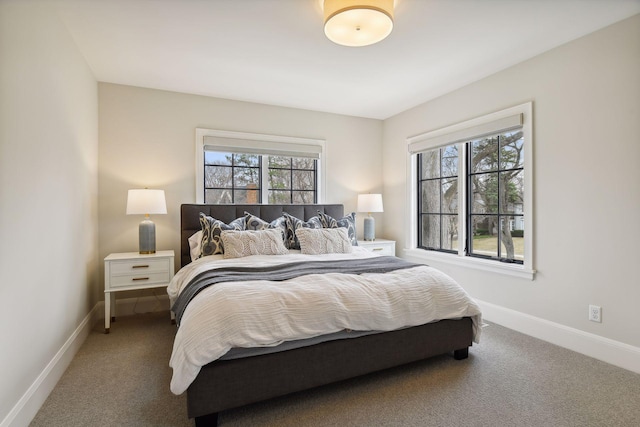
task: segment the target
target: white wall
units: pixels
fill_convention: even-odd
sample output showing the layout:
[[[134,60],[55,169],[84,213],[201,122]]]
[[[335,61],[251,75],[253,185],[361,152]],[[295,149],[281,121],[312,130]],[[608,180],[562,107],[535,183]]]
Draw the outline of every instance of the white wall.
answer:
[[[348,212],[356,209],[357,193],[382,191],[382,121],[295,109],[104,83],[99,83],[99,120],[100,124],[99,169],[99,249],[101,258],[112,252],[136,251],[138,244],[138,227],[141,217],[125,215],[127,189],[144,187],[164,189],[166,194],[168,215],[155,215],[157,249],[174,249],[177,256],[180,250],[179,221],[179,204],[195,202],[195,128],[201,128],[309,138],[326,140],[327,175],[326,180],[326,203],[343,203]],[[358,214],[358,234],[362,235],[362,215]]]
[[[20,424],[11,413],[30,387],[98,301],[97,214],[97,146],[98,140],[97,83],[66,29],[46,2],[3,1],[0,5],[0,299],[0,423],[14,421]]]
[[[430,262],[453,276],[475,297],[483,301],[640,348],[640,329],[635,318],[640,297],[640,280],[637,273],[638,245],[640,241],[640,168],[637,163],[640,158],[640,14],[565,45],[384,121],[383,131],[384,225],[385,234],[398,240],[398,248],[406,247],[407,210],[406,205],[406,138],[533,100],[534,132],[534,266],[538,271],[534,281],[516,279],[492,273]],[[588,304],[603,306],[603,322],[599,324],[587,321]]]

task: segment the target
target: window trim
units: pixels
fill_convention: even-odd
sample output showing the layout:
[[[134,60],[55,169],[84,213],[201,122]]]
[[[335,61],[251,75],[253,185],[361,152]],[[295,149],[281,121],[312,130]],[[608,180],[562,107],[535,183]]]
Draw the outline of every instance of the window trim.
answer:
[[[321,204],[325,200],[326,160],[326,140],[242,132],[218,130],[202,128],[196,128],[195,145],[195,197],[196,203],[204,203],[204,146],[231,147],[240,146],[244,149],[250,150],[254,153],[291,156],[296,158],[295,154],[299,153],[301,157],[312,157],[318,159],[316,186],[317,184],[317,203]],[[268,201],[268,195],[266,191],[261,191],[261,202],[266,205]],[[263,174],[267,173],[263,166]],[[214,142],[217,137],[220,142]],[[263,163],[267,158],[263,157]]]
[[[533,204],[533,152],[534,148],[533,137],[533,103],[529,102],[486,115],[407,138],[406,182],[407,186],[406,201],[408,208],[406,212],[407,227],[405,238],[407,243],[404,254],[417,260],[440,262],[534,280],[535,276],[533,246],[534,229],[533,224],[534,209]],[[459,239],[458,254],[424,250],[417,247],[417,159],[417,152],[438,148],[468,139],[479,137],[495,132],[496,126],[504,128],[514,124],[513,117],[520,116],[523,135],[526,146],[524,160],[524,194],[523,208],[525,213],[524,220],[525,231],[524,264],[512,264],[468,256],[464,252],[464,239]],[[467,191],[466,183],[458,194],[460,206],[464,206]],[[466,222],[463,218],[459,223],[459,234],[466,236]],[[466,177],[467,172],[465,165],[463,170],[458,170],[459,176]]]

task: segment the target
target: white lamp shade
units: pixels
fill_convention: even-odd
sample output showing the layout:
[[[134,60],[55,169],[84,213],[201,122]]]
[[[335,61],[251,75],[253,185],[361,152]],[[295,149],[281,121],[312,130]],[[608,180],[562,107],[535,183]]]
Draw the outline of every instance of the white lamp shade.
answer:
[[[383,212],[383,203],[381,194],[358,194],[357,210],[360,212]]]
[[[126,215],[137,214],[142,214],[146,215],[151,214],[167,214],[165,195],[164,190],[142,189],[130,189],[128,192]]]
[[[355,47],[371,45],[384,39],[390,34],[393,28],[393,12],[394,0],[324,0],[323,6],[324,10],[325,34],[329,40],[341,45]]]

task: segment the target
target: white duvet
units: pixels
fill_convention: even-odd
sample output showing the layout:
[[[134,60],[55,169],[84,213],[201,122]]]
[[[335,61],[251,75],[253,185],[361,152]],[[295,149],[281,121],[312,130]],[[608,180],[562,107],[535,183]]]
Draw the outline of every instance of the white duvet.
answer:
[[[220,283],[204,289],[187,306],[176,335],[170,363],[173,373],[170,388],[173,393],[180,394],[186,390],[203,366],[221,357],[233,347],[254,347],[275,346],[285,341],[309,338],[348,329],[359,331],[387,331],[449,318],[471,317],[473,321],[474,342],[479,341],[481,313],[479,307],[453,279],[428,265],[380,274],[347,275],[336,273],[314,274],[280,282],[272,282],[261,280]],[[211,256],[199,259],[178,271],[168,288],[171,304],[194,276],[207,269],[233,266],[263,266],[308,260],[332,260],[354,258],[374,258],[379,256],[356,246],[352,254],[305,255],[294,253],[287,255],[270,256],[258,255],[235,259],[224,259],[220,256]]]

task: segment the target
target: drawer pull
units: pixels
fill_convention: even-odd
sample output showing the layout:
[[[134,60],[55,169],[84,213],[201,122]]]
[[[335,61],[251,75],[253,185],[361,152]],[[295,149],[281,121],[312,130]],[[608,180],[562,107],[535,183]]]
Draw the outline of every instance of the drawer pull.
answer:
[[[135,281],[138,281],[149,280],[149,277],[141,277],[139,278],[134,278],[131,280]]]
[[[149,265],[135,265],[131,267],[134,269],[145,268],[149,268]]]
[[[382,248],[372,248],[372,251],[381,251],[384,249]]]

